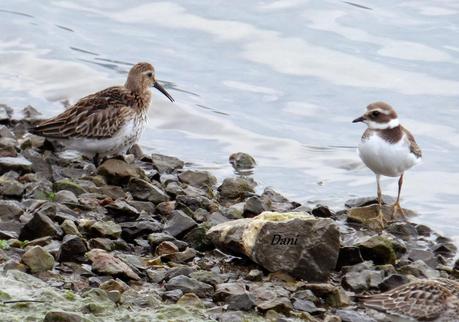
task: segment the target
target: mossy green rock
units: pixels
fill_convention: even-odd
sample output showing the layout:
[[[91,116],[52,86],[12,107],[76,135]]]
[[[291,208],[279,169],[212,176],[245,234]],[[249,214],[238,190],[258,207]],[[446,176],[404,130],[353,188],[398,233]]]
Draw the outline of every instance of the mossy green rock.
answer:
[[[56,192],[63,190],[65,190],[73,192],[77,196],[83,193],[86,193],[87,191],[74,181],[67,179],[61,179],[63,180],[56,181],[53,185],[53,190]]]
[[[391,264],[395,264],[397,258],[393,243],[392,241],[384,237],[380,236],[375,236],[358,245],[360,249],[362,256],[365,260],[372,260],[376,265]]]

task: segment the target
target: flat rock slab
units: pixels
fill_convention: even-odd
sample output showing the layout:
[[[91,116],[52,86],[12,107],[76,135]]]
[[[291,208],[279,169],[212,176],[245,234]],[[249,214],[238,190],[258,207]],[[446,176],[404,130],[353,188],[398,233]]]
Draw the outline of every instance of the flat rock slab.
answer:
[[[273,212],[265,212],[255,217],[230,221],[214,226],[206,234],[217,247],[224,251],[237,255],[245,255],[271,272],[282,271],[296,277],[311,281],[322,281],[327,279],[330,273],[336,266],[340,245],[338,229],[333,220],[326,218],[317,218],[302,212],[281,213]]]
[[[140,278],[126,263],[107,252],[101,249],[93,249],[86,253],[86,257],[92,262],[92,267],[94,271],[104,274],[115,276],[126,277],[135,280],[140,280]]]

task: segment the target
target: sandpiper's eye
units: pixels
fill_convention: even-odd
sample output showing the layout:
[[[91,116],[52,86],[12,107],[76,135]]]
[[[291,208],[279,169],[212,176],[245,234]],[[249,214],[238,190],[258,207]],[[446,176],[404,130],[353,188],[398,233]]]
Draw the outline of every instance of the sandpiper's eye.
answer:
[[[150,72],[146,74],[148,78],[149,76],[149,78],[153,77],[153,73],[151,72]]]

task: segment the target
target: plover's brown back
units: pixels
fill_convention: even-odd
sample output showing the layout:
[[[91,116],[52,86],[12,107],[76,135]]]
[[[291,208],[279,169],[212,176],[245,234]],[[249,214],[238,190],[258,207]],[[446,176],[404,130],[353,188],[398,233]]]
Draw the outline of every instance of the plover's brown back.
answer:
[[[366,306],[391,314],[413,318],[420,321],[429,321],[448,322],[459,321],[459,284],[452,280],[442,279],[436,280],[420,280],[406,284],[384,293],[362,297],[361,300]]]

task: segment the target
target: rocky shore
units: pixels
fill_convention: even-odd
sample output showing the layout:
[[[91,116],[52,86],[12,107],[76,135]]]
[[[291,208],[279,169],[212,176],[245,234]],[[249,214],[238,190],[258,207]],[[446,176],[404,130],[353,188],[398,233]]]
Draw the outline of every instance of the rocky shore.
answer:
[[[177,158],[158,154],[146,155],[136,145],[125,157],[106,160],[97,167],[92,162],[77,155],[54,152],[47,141],[26,131],[40,114],[31,107],[24,108],[22,120],[12,119],[12,109],[0,104],[0,267],[0,321],[228,321],[334,321],[353,322],[392,321],[385,314],[362,306],[358,301],[358,295],[383,292],[416,279],[459,278],[459,263],[454,263],[456,248],[451,240],[434,232],[427,226],[397,220],[381,231],[376,220],[375,199],[364,198],[347,201],[341,211],[335,212],[322,205],[311,208],[289,200],[270,187],[258,191],[249,171],[256,161],[244,154],[231,155],[230,161],[237,171],[235,175],[220,182],[209,172],[197,170]],[[384,211],[389,217],[390,207],[385,205]],[[385,201],[390,204],[392,200],[386,196]]]

